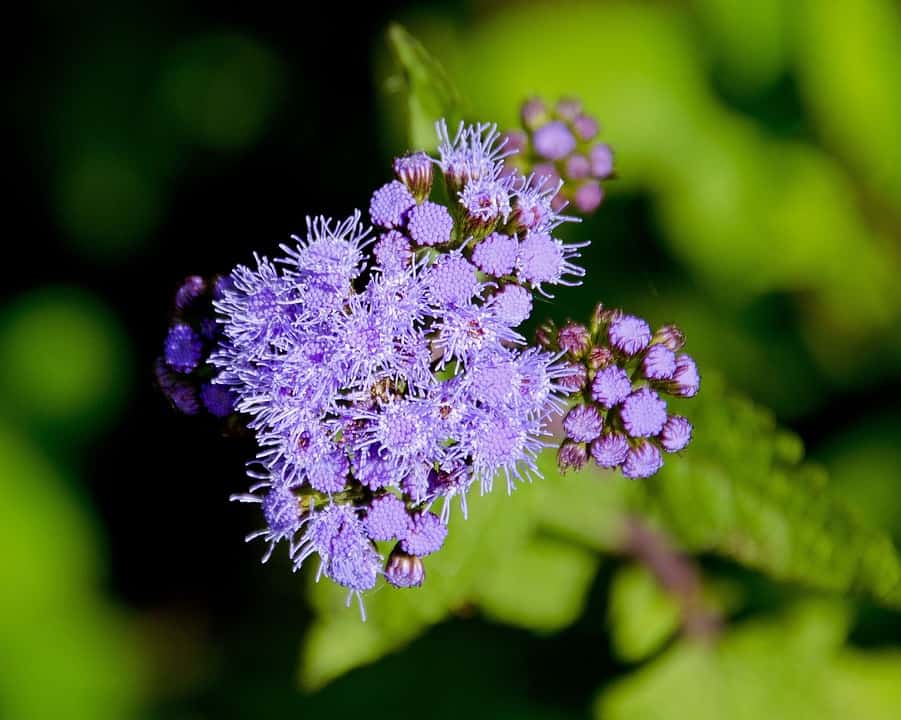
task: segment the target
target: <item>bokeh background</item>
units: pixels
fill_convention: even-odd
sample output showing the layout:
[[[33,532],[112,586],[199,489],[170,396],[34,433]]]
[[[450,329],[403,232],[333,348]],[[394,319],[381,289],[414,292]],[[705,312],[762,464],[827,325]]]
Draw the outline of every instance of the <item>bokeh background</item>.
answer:
[[[714,645],[677,633],[679,609],[641,565],[544,539],[522,573],[503,570],[516,549],[499,535],[490,553],[476,543],[455,550],[454,562],[484,570],[474,595],[420,612],[409,595],[403,620],[361,626],[353,610],[329,624],[323,599],[280,557],[261,567],[261,548],[241,542],[258,520],[227,497],[243,489],[248,445],[225,440],[214,422],[178,416],[153,387],[152,364],[166,331],[172,293],[184,275],[223,272],[301,231],[306,213],[346,215],[388,177],[390,156],[405,149],[406,107],[384,37],[389,21],[400,20],[440,59],[465,101],[466,115],[512,127],[524,96],[580,95],[616,151],[618,175],[600,212],[577,230],[594,241],[587,255],[589,282],[546,309],[559,318],[586,314],[596,299],[683,326],[714,396],[726,385],[783,429],[776,444],[825,468],[815,488],[842,499],[862,525],[901,542],[901,140],[901,11],[893,0],[680,0],[632,2],[440,2],[281,9],[253,3],[238,11],[218,3],[33,3],[15,29],[25,49],[10,66],[6,259],[0,320],[0,716],[6,718],[270,718],[329,716],[545,718],[901,718],[901,614],[860,595],[815,592],[774,573],[702,549],[691,560],[724,620]],[[740,434],[712,413],[699,451]],[[544,497],[598,477],[568,478],[534,491]]]

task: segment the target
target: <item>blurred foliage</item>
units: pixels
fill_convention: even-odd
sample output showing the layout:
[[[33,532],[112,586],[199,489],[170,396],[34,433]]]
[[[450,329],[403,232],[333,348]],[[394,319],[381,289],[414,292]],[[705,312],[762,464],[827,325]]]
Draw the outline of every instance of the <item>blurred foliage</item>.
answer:
[[[119,720],[135,716],[144,691],[136,638],[130,635],[125,618],[98,595],[101,553],[92,529],[93,519],[85,516],[60,474],[27,439],[0,419],[0,545],[5,553],[0,568],[0,658],[0,716],[7,718],[81,718]]]
[[[663,590],[649,569],[642,565],[633,564],[623,567],[616,574],[610,589],[609,618],[612,645],[617,656],[629,662],[637,662],[654,653],[666,642],[679,627],[681,620],[681,609],[677,599]]]
[[[740,717],[780,720],[844,720],[851,717],[871,720],[894,719],[901,704],[901,651],[864,652],[842,647],[849,623],[848,614],[842,607],[822,602],[808,602],[789,609],[781,617],[749,621],[739,625],[711,644],[685,639],[650,664],[603,691],[596,705],[596,717],[606,720],[701,720]]]
[[[91,43],[77,62],[66,68],[62,92],[50,99],[52,117],[66,122],[46,125],[40,146],[55,175],[53,200],[58,221],[67,239],[82,254],[109,261],[142,244],[165,221],[173,194],[187,171],[195,172],[198,149],[221,153],[242,151],[262,139],[285,93],[285,69],[274,53],[248,34],[222,31],[196,34],[168,49],[158,33],[125,29],[101,43]]]
[[[274,54],[251,38],[236,34],[214,34],[193,38],[174,51],[164,67],[160,91],[163,105],[168,111],[176,128],[187,140],[216,149],[240,149],[260,139],[283,93],[283,70]]]
[[[128,344],[121,327],[108,309],[94,297],[79,288],[47,287],[32,291],[18,298],[0,313],[0,365],[5,370],[0,377],[0,393],[4,399],[2,413],[33,428],[48,430],[65,442],[97,430],[111,421],[121,404],[129,366]]]
[[[722,380],[708,372],[700,395],[677,409],[692,419],[696,433],[691,447],[682,457],[666,463],[660,473],[644,482],[633,484],[636,511],[660,524],[684,548],[694,552],[717,552],[779,579],[790,580],[833,591],[866,593],[886,604],[901,609],[901,557],[887,535],[872,528],[829,489],[825,472],[817,466],[800,462],[804,447],[796,436],[779,428],[770,413],[725,391]]]
[[[392,24],[387,30],[387,40],[398,68],[398,73],[387,79],[387,90],[393,94],[400,93],[404,99],[406,107],[407,137],[410,148],[432,151],[437,147],[435,123],[438,118],[445,118],[452,129],[461,118],[462,102],[458,92],[443,68],[407,30],[398,24]]]

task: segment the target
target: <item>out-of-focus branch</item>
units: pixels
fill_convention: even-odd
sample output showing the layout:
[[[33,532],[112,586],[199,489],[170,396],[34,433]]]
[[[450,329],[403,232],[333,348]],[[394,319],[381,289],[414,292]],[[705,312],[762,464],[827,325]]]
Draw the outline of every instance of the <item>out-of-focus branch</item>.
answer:
[[[639,518],[633,517],[627,521],[622,550],[646,566],[652,573],[661,587],[679,601],[682,611],[682,627],[684,634],[692,638],[711,639],[718,635],[723,623],[722,615],[704,602],[700,570],[691,558],[674,549],[666,536],[661,532],[651,528]]]

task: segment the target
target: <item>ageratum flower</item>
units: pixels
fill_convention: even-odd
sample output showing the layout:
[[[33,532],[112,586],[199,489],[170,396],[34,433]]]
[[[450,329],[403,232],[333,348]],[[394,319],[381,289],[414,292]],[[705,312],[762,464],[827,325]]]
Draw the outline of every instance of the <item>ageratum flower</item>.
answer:
[[[577,210],[598,202],[597,170],[604,151],[585,147],[598,133],[597,123],[572,103],[562,103],[551,116],[541,104],[523,109],[533,148],[549,171],[519,172],[511,156],[529,144],[525,134],[508,143],[493,124],[460,125],[452,137],[444,121],[438,122],[438,158],[417,151],[394,160],[395,178],[377,189],[369,200],[370,229],[358,211],[346,219],[308,218],[306,232],[272,259],[259,255],[216,284],[190,277],[176,297],[176,315],[157,366],[161,386],[186,412],[241,413],[257,444],[250,491],[232,499],[261,506],[265,527],[247,537],[266,541],[265,562],[278,545],[286,546],[296,569],[315,562],[317,580],[324,576],[347,589],[349,602],[377,585],[380,576],[397,588],[417,587],[425,580],[424,558],[440,551],[448,535],[452,504],[459,503],[465,518],[472,485],[487,493],[501,477],[508,491],[539,476],[537,455],[554,444],[548,424],[566,410],[568,394],[578,398],[562,422],[566,437],[557,455],[561,467],[582,468],[590,459],[635,478],[650,475],[662,465],[662,453],[684,450],[691,438],[691,424],[682,416],[668,414],[663,394],[689,397],[699,390],[697,367],[681,350],[683,336],[671,325],[652,335],[645,321],[618,312],[598,311],[591,328],[569,323],[559,333],[550,325],[542,326],[542,346],[530,347],[515,329],[531,316],[535,291],[549,298],[552,285],[578,285],[586,271],[575,263],[584,244],[562,242],[555,232],[567,220],[561,169],[581,181],[574,197]],[[193,318],[200,298],[216,311]],[[444,192],[433,193],[433,185],[444,181]]]

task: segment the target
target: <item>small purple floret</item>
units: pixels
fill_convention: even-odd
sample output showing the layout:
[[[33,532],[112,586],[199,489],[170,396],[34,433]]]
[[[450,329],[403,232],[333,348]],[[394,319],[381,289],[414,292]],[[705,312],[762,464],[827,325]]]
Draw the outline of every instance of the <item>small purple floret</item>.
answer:
[[[401,542],[401,546],[404,551],[419,557],[428,555],[440,549],[443,544],[448,532],[447,527],[438,516],[430,512],[423,512],[413,516],[412,525],[406,536]]]
[[[666,402],[660,398],[656,392],[647,388],[641,388],[628,396],[623,402],[620,414],[627,432],[633,437],[649,437],[657,435],[662,429],[667,417],[666,408]]]
[[[577,405],[570,410],[562,423],[567,436],[576,442],[585,443],[590,442],[599,436],[603,428],[603,419],[597,409],[590,405]]]
[[[444,244],[450,241],[454,225],[452,217],[444,206],[430,201],[426,201],[420,205],[415,206],[410,212],[407,227],[409,235],[415,244],[422,246],[431,246]]]
[[[692,438],[692,433],[693,429],[691,424],[685,417],[674,415],[668,418],[659,436],[660,442],[664,450],[671,453],[679,452],[689,445]]]
[[[634,355],[642,351],[651,341],[651,330],[647,322],[637,317],[629,315],[625,315],[613,321],[610,325],[608,333],[612,345],[628,356]]]
[[[185,323],[177,323],[170,328],[164,347],[164,355],[166,363],[173,369],[182,373],[189,373],[195,369],[201,361],[203,348],[201,340],[191,327]]]
[[[370,216],[373,223],[385,228],[394,228],[402,225],[407,212],[416,204],[415,198],[402,182],[395,180],[384,185],[373,193],[370,204]]]
[[[663,466],[663,459],[660,451],[653,443],[645,441],[629,450],[622,468],[623,476],[631,478],[645,478],[653,475]]]
[[[537,130],[533,136],[533,145],[537,154],[546,159],[554,161],[561,159],[571,153],[575,149],[576,140],[569,128],[562,121],[552,121]]]
[[[623,435],[619,433],[608,433],[595,440],[591,445],[591,454],[599,466],[605,468],[612,468],[617,467],[622,464],[625,460],[629,451],[629,444],[627,438]]]
[[[592,384],[592,398],[608,409],[620,404],[631,393],[631,384],[628,374],[621,368],[615,365],[611,365],[598,371]]]

